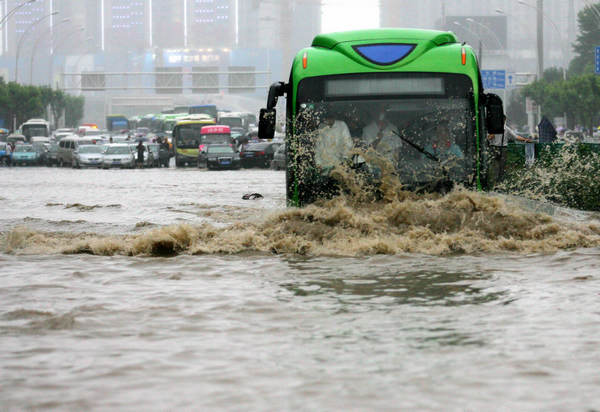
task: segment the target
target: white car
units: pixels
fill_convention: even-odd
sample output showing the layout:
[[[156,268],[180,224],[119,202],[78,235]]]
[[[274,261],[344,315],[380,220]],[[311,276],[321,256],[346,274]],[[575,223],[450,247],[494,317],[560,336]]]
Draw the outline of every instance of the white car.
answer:
[[[74,150],[73,155],[73,167],[77,168],[86,167],[99,167],[102,165],[103,155],[105,148],[103,145],[80,145]]]
[[[102,167],[106,169],[114,167],[125,168],[133,168],[135,165],[135,155],[130,145],[128,144],[108,144],[103,154]]]

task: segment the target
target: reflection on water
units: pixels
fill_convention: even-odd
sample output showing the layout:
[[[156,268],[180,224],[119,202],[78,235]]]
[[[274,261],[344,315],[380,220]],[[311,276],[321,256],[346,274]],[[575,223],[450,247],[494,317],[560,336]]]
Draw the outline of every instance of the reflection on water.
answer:
[[[342,275],[321,277],[317,279],[312,278],[294,283],[286,283],[282,284],[297,296],[328,295],[335,297],[348,304],[362,304],[370,300],[385,297],[391,298],[388,304],[404,304],[422,306],[436,305],[443,306],[477,305],[491,302],[503,298],[504,292],[489,292],[483,287],[473,284],[478,281],[491,279],[491,275],[455,272],[430,271],[425,270],[415,272],[405,273],[385,274],[380,276],[370,275],[349,277]]]

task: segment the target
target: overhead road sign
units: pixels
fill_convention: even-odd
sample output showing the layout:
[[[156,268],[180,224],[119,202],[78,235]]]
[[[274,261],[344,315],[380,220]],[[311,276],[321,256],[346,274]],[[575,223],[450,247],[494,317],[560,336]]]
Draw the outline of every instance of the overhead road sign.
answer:
[[[506,70],[481,70],[481,73],[483,84],[484,89],[506,89]]]

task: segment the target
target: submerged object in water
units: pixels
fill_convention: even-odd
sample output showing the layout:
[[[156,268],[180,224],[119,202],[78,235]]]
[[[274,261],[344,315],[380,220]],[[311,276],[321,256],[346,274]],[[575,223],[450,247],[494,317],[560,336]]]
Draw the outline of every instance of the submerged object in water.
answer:
[[[259,199],[264,197],[261,194],[257,193],[251,193],[249,194],[244,194],[242,197],[243,200],[254,200]]]

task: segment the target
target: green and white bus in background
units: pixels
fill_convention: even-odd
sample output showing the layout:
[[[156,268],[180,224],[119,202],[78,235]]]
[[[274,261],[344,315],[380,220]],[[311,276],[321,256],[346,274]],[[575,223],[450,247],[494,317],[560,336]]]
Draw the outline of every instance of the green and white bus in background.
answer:
[[[187,113],[176,113],[172,114],[165,114],[161,116],[160,128],[156,131],[171,135],[174,128],[176,124],[179,120],[189,116]]]
[[[175,157],[176,167],[197,166],[198,162],[199,147],[202,143],[202,136],[201,131],[204,126],[217,124],[215,119],[206,114],[197,114],[195,115],[189,115],[185,118],[178,120],[175,125],[172,131],[172,141]]]
[[[300,51],[294,59],[288,83],[278,82],[270,87],[266,109],[261,110],[259,122],[259,137],[273,139],[276,119],[275,107],[279,96],[286,96],[287,199],[290,206],[302,206],[335,191],[328,176],[329,170],[318,165],[318,159],[324,156],[318,151],[327,146],[317,142],[326,116],[346,124],[339,130],[348,130],[355,148],[374,151],[390,161],[397,177],[403,185],[414,190],[429,190],[457,183],[480,190],[486,186],[487,160],[486,135],[504,132],[504,117],[501,99],[496,95],[484,93],[477,59],[471,47],[458,41],[452,32],[411,29],[376,29],[317,35],[310,47]],[[434,135],[439,125],[444,125],[452,137],[455,155],[450,166],[437,152]],[[378,148],[381,138],[377,127],[386,128],[393,136],[385,151]],[[364,168],[365,157],[357,156],[353,147],[354,154],[347,164]],[[377,175],[377,167],[367,165],[367,169]]]

